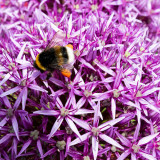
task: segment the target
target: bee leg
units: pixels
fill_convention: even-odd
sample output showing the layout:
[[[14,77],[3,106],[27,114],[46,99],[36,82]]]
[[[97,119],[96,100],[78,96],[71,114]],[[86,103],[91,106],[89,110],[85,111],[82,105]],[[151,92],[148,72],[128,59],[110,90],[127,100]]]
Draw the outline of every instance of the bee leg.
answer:
[[[46,80],[49,80],[50,77],[52,77],[52,73],[50,72],[48,72],[47,75]]]
[[[39,71],[42,73],[44,73],[44,71],[42,70]]]

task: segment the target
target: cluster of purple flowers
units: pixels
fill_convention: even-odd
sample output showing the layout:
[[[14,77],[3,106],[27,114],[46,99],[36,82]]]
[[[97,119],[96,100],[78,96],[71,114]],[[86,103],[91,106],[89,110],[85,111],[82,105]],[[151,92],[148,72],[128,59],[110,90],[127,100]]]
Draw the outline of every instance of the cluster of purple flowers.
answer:
[[[160,158],[160,49],[160,0],[54,0],[56,1],[49,0],[0,0],[0,160],[14,160],[18,159],[43,160],[93,160],[138,160],[159,160]],[[36,55],[44,49],[53,36],[59,29],[66,33],[66,38],[68,42],[73,44],[75,59],[73,66],[71,78],[64,77],[58,70],[55,70],[51,78],[47,79],[47,72],[42,73],[33,67]]]

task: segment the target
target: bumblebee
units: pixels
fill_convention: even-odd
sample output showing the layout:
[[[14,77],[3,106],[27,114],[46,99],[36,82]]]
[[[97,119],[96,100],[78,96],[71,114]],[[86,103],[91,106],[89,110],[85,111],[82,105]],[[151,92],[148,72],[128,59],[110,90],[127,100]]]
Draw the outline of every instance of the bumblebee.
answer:
[[[70,69],[72,68],[71,64],[72,64],[75,58],[74,56],[73,47],[71,44],[67,44],[66,46],[62,46],[63,43],[65,38],[65,34],[64,33],[59,31],[59,32],[56,33],[49,44],[47,46],[44,51],[43,51],[36,56],[36,59],[34,63],[34,67],[42,72],[47,71],[52,72],[56,69],[60,70],[60,71],[64,76],[69,78],[71,76],[71,72]]]

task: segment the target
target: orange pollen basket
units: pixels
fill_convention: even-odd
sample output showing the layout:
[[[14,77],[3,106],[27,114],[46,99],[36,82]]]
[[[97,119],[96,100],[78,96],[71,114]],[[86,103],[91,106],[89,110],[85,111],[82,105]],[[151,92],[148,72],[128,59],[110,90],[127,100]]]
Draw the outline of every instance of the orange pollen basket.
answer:
[[[69,78],[71,75],[71,74],[70,70],[66,69],[62,69],[61,71],[62,75]]]
[[[73,49],[73,45],[69,44],[65,46],[68,47],[72,49]]]

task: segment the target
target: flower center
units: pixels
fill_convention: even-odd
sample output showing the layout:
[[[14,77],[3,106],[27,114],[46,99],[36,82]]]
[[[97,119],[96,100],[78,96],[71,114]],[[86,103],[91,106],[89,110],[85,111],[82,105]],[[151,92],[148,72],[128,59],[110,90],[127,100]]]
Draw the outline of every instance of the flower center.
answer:
[[[90,160],[90,157],[89,156],[85,156],[84,155],[83,160]]]
[[[115,89],[113,92],[113,96],[116,98],[117,98],[121,95],[120,94],[119,90]]]
[[[39,135],[39,131],[37,130],[32,131],[30,133],[30,137],[34,138],[33,139],[33,140],[37,140]]]
[[[111,149],[112,152],[116,152],[117,150],[115,146],[112,146]]]
[[[25,79],[21,81],[20,84],[22,86],[26,86],[26,84],[27,80]]]
[[[100,131],[100,129],[95,127],[92,127],[92,130],[91,130],[94,136],[98,136]]]
[[[13,115],[13,110],[14,109],[10,108],[7,110],[7,114],[6,114],[8,118],[11,118]]]
[[[97,4],[93,4],[91,7],[92,11],[98,10],[96,9],[98,8]]]
[[[92,95],[92,92],[87,90],[85,90],[84,93],[85,96],[88,97]]]
[[[62,141],[57,141],[56,145],[59,150],[64,150],[66,145],[66,143],[63,139]]]
[[[142,95],[141,91],[138,91],[136,95],[136,97],[142,97]]]
[[[143,52],[145,49],[146,48],[140,47],[140,51]]]
[[[58,10],[58,13],[61,13],[62,11],[62,9],[60,7]]]
[[[75,5],[74,6],[75,9],[79,9],[79,5],[77,4]]]
[[[8,67],[11,71],[12,70],[15,68],[15,63],[10,63]]]
[[[155,141],[155,146],[157,150],[160,150],[160,141],[156,142]]]
[[[138,145],[133,144],[132,148],[134,152],[134,153],[138,153],[140,148],[140,146]]]
[[[74,52],[77,57],[80,56],[80,51],[79,50],[75,50],[75,52]]]
[[[125,56],[126,58],[130,56],[130,54],[127,50],[125,53]]]
[[[61,116],[65,117],[65,116],[69,114],[69,112],[66,108],[62,107],[64,108],[61,108]]]
[[[152,63],[152,61],[148,60],[146,64],[147,65],[153,64]]]

